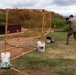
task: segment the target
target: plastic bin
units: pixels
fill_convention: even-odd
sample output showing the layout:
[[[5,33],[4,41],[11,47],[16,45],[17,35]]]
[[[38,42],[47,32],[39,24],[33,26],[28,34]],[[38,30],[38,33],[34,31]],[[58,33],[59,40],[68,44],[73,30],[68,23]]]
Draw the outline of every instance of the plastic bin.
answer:
[[[1,58],[2,62],[10,62],[10,52],[5,52],[7,53],[3,52],[1,54]]]
[[[38,48],[38,50],[41,51],[45,51],[45,43],[43,41],[43,43],[40,41],[37,42]]]

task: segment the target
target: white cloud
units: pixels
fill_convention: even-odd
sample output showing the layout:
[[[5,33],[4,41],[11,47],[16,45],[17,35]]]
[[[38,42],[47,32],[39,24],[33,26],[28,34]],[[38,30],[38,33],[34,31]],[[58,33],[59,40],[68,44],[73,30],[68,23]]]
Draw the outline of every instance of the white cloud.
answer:
[[[29,7],[33,6],[36,2],[36,0],[32,0],[32,2],[29,0],[0,0],[0,2],[3,6],[6,5],[6,7],[4,8],[12,7],[10,8],[15,7],[23,7],[28,6]]]
[[[48,5],[52,3],[52,0],[47,0],[49,1],[43,0],[39,0],[41,1],[38,1],[36,6],[39,7],[44,8],[48,6]]]
[[[76,5],[76,0],[0,0],[0,9],[9,8],[17,7],[20,8],[28,8],[26,9],[31,8],[36,9],[37,8],[44,9],[52,11],[54,11],[63,15],[70,15],[71,14],[76,15],[76,7],[75,3]],[[66,5],[66,6],[65,7],[65,5]]]
[[[65,6],[72,5],[76,5],[76,0],[53,0],[53,2],[52,3],[57,5],[58,6]]]
[[[61,14],[66,15],[72,15],[70,14],[76,15],[76,6],[74,5],[72,6],[68,6],[64,7],[66,6],[61,7],[57,7],[57,11],[56,9],[53,10]]]

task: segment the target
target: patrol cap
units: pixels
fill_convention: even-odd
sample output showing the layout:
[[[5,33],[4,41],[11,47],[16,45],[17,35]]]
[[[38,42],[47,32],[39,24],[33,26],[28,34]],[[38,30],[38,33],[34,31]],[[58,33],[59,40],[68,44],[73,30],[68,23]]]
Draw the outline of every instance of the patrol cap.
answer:
[[[73,15],[68,16],[71,17],[73,17]]]

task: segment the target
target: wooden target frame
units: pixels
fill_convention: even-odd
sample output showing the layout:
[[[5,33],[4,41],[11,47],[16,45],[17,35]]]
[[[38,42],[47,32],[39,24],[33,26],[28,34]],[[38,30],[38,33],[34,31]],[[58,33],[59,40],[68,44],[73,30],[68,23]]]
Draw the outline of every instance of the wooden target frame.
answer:
[[[7,35],[8,22],[8,15],[10,10],[40,10],[43,16],[42,19],[42,26],[41,35],[39,36],[35,36],[27,38],[25,38],[25,40],[30,39],[41,37],[41,40],[43,43],[45,34],[44,30],[45,32],[46,20],[46,13],[49,13],[50,15],[50,30],[51,28],[51,15],[52,17],[51,12],[48,11],[44,9],[6,9],[6,22],[5,29],[5,33],[4,46],[4,51],[6,54],[7,45],[11,43],[8,43],[7,39],[8,33]],[[23,40],[19,41],[16,42],[18,42],[25,41]]]

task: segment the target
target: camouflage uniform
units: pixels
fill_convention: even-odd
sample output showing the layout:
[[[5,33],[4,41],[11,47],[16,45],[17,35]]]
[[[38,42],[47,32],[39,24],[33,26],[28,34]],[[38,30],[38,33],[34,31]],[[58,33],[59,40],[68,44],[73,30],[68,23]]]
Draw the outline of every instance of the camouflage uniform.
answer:
[[[73,36],[76,42],[76,19],[72,17],[72,18],[69,19],[66,23],[70,25],[70,28],[68,32],[66,40],[66,44],[69,44],[69,38],[73,33]]]

